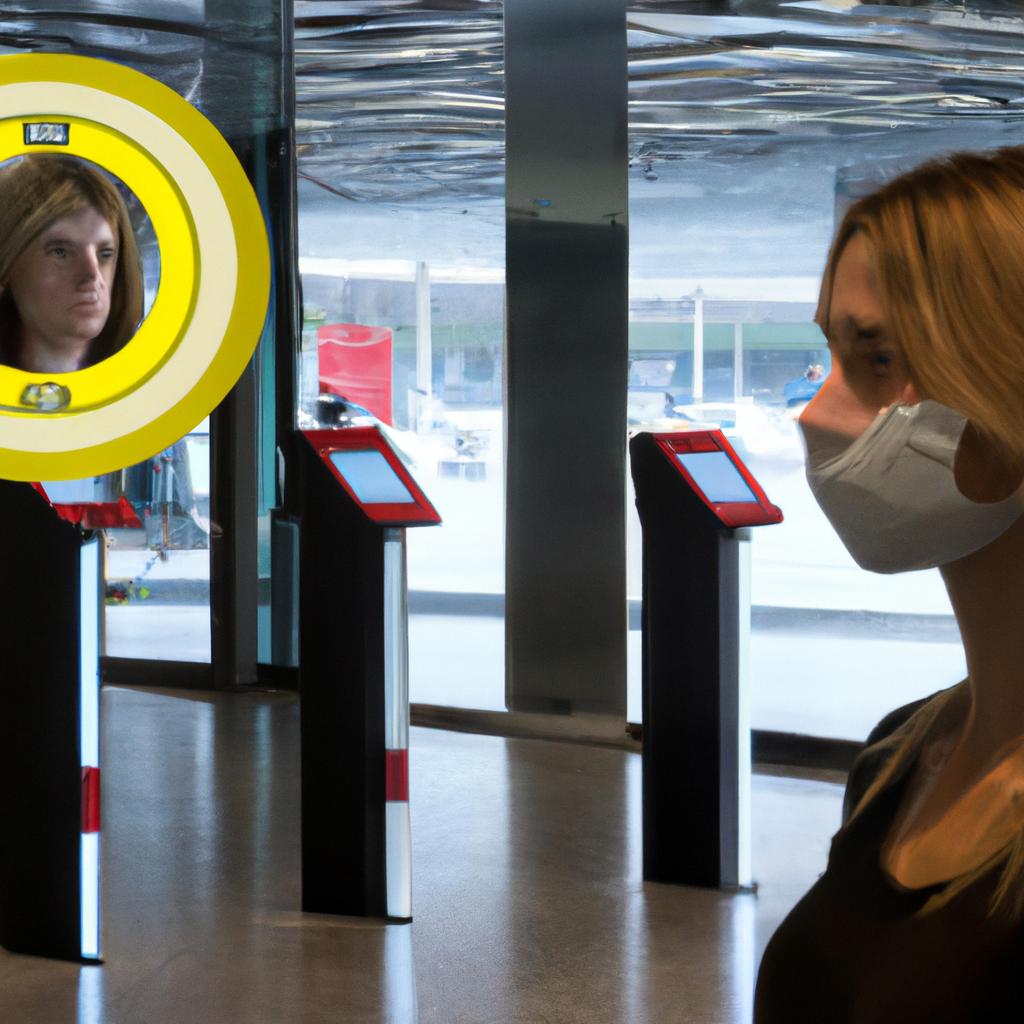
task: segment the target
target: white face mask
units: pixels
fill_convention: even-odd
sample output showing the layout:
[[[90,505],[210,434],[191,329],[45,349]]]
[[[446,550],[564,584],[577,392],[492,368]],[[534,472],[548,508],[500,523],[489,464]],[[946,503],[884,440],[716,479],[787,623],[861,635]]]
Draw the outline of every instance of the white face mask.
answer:
[[[992,504],[974,503],[959,492],[954,479],[954,458],[966,421],[960,414],[931,400],[912,405],[894,405],[876,418],[867,430],[838,455],[804,435],[807,448],[806,476],[814,496],[852,557],[862,568],[879,573],[891,573],[935,567],[955,561],[982,548],[1003,534],[1024,512],[1024,506],[1016,495]]]

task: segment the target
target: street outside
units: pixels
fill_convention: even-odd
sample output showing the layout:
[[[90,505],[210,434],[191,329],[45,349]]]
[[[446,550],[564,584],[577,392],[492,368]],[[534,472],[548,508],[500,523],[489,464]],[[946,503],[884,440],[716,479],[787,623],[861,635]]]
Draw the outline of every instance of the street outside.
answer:
[[[751,634],[752,722],[756,728],[860,739],[887,710],[960,680],[965,672],[961,647],[947,635],[937,640],[889,639],[842,635],[840,626],[833,635],[758,627]],[[793,420],[781,411],[762,421],[762,436],[744,438],[747,463],[786,518],[781,524],[752,531],[752,604],[756,607],[821,610],[949,616],[951,611],[937,570],[882,577],[857,569],[817,507],[804,479],[802,447]],[[397,435],[418,479],[444,519],[442,527],[408,530],[410,591],[502,594],[504,563],[501,410],[448,414],[446,427],[420,437],[403,431]],[[413,614],[410,624],[411,699],[415,702],[504,710],[504,638],[502,617]],[[112,655],[204,661],[209,659],[208,605],[170,605],[136,600],[107,608],[107,652]],[[175,581],[208,579],[208,551],[169,551],[165,561],[144,550],[113,548],[109,558],[109,578],[137,578],[146,570],[143,584]],[[630,493],[627,497],[628,593],[634,600],[640,596],[640,529]],[[628,713],[631,721],[640,717],[639,632],[629,633]],[[486,437],[486,446],[469,459],[455,455],[455,430]],[[469,475],[458,464],[480,463]]]

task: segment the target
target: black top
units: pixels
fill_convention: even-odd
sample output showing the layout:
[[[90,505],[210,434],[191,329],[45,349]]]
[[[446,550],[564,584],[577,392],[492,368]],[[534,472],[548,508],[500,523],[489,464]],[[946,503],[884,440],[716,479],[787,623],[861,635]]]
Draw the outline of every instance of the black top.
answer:
[[[1024,1020],[1024,927],[1012,927],[986,916],[988,903],[1001,874],[1001,862],[942,907],[922,917],[915,916],[932,895],[944,889],[944,883],[910,891],[900,887],[883,872],[879,854],[911,774],[912,763],[886,786],[856,818],[834,836],[826,871],[781,924],[765,949],[756,986],[754,1024],[950,1024],[964,1022],[1007,1022]],[[885,742],[861,755],[851,774],[845,805],[847,815],[884,762]],[[879,740],[922,704],[923,700],[891,716],[877,728],[868,740]]]

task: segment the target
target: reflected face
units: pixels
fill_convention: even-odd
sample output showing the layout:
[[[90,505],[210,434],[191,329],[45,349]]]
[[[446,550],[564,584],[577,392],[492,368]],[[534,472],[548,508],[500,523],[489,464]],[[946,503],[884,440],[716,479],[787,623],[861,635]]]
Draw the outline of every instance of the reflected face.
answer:
[[[841,368],[843,380],[858,401],[866,408],[875,412],[900,400],[916,402],[902,346],[890,333],[886,321],[880,288],[864,237],[856,232],[845,246],[835,269],[829,311],[829,349]]]
[[[33,240],[14,262],[8,283],[21,321],[21,346],[40,346],[50,351],[78,351],[101,332],[107,321],[118,254],[116,235],[108,221],[94,208],[86,207],[76,213],[56,221]]]

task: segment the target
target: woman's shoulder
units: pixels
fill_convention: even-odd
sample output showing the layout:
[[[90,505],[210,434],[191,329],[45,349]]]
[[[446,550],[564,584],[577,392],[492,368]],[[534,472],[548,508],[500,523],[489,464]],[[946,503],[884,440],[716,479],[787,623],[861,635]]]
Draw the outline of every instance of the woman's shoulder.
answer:
[[[863,748],[854,761],[849,773],[843,801],[842,821],[845,825],[867,791],[895,754],[909,734],[921,715],[932,719],[958,692],[964,684],[960,683],[904,705],[886,714],[869,733]]]

